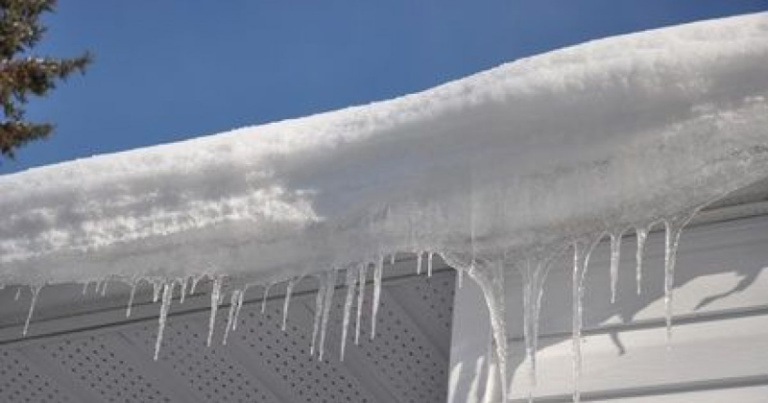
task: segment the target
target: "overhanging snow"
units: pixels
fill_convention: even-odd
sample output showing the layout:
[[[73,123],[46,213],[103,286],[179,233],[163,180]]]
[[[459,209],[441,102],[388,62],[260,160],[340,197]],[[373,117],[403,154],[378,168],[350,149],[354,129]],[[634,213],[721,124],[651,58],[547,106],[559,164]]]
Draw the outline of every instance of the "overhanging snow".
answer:
[[[518,61],[417,94],[387,101],[170,144],[78,160],[0,177],[0,277],[4,283],[39,284],[45,282],[81,281],[108,276],[144,276],[177,277],[205,272],[249,276],[266,282],[371,260],[384,253],[428,250],[453,255],[517,253],[546,245],[566,243],[584,234],[638,227],[688,211],[768,175],[768,12],[653,31],[597,41]]]

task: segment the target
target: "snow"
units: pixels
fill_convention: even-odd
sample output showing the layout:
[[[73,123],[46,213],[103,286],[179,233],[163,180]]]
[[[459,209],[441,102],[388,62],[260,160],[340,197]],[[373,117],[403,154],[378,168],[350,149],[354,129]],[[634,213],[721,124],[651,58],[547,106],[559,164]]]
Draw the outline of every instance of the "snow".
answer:
[[[0,268],[5,283],[82,281],[107,276],[220,274],[259,273],[261,278],[286,278],[378,256],[383,251],[449,251],[467,248],[469,194],[473,194],[474,231],[478,250],[499,247],[525,249],[534,243],[564,239],[605,226],[620,228],[659,219],[713,199],[765,175],[767,16],[763,13],[596,41],[509,64],[423,92],[387,101],[170,144],[73,161],[0,177],[4,196],[0,202]]]
[[[164,312],[175,281],[198,280],[204,276],[214,280],[208,345],[212,341],[216,311],[223,297],[222,283],[234,279],[269,285],[307,275],[321,278],[312,347],[322,358],[330,299],[336,285],[336,270],[356,268],[359,286],[355,343],[359,341],[360,315],[368,264],[374,267],[373,316],[377,312],[384,255],[417,253],[419,273],[425,253],[430,274],[435,253],[482,285],[491,313],[497,352],[492,362],[505,380],[502,270],[519,269],[533,283],[526,285],[527,346],[534,351],[541,286],[551,257],[566,250],[574,252],[574,384],[579,384],[582,281],[593,245],[607,234],[614,244],[611,271],[614,300],[621,234],[636,231],[640,243],[651,226],[662,222],[667,230],[665,298],[671,331],[675,250],[684,223],[703,206],[768,175],[768,12],[691,24],[601,40],[517,61],[413,95],[317,115],[257,126],[187,141],[73,161],[0,177],[0,283],[39,286],[48,283],[146,279],[163,292]],[[642,253],[638,253],[636,276],[641,279]],[[506,381],[498,389],[506,395]]]

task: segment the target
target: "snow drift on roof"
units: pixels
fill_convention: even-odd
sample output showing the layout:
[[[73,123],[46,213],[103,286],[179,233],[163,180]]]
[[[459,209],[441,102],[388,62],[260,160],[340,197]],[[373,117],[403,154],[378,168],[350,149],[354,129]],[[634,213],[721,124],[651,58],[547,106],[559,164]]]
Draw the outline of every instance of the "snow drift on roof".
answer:
[[[429,250],[444,253],[512,254],[570,240],[598,230],[623,230],[680,214],[768,175],[768,14],[760,13],[601,40],[518,61],[419,93],[391,100],[176,143],[77,160],[0,177],[0,276],[5,283],[80,281],[107,276],[157,275],[175,277],[203,271],[275,279],[368,261],[383,253]]]

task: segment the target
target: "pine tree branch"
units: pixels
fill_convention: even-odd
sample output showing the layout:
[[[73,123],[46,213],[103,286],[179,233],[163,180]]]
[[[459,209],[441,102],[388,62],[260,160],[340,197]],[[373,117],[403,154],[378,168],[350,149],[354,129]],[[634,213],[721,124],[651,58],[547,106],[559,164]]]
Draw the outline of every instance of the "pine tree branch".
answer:
[[[54,10],[57,0],[0,0],[0,109],[4,118],[0,122],[0,154],[12,158],[16,149],[31,141],[46,137],[53,131],[53,125],[46,123],[37,123],[25,121],[25,109],[29,96],[45,96],[56,87],[58,81],[64,80],[75,72],[84,73],[88,64],[92,62],[91,53],[86,53],[79,57],[64,59],[48,57],[21,56],[29,53],[34,45],[41,39],[47,28],[39,22],[40,14]]]

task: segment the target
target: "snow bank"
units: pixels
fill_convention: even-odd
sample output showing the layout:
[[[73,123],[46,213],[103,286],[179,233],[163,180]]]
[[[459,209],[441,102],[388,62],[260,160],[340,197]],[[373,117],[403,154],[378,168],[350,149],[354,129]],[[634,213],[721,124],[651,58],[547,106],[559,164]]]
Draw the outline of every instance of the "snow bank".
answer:
[[[768,14],[763,13],[658,30],[601,40],[518,61],[419,93],[381,102],[176,143],[72,161],[0,177],[0,277],[5,284],[80,281],[107,276],[161,275],[175,277],[203,272],[250,275],[269,280],[340,267],[395,251],[506,253],[529,250],[532,246],[566,242],[597,229],[612,230],[644,225],[694,208],[768,175]]]

